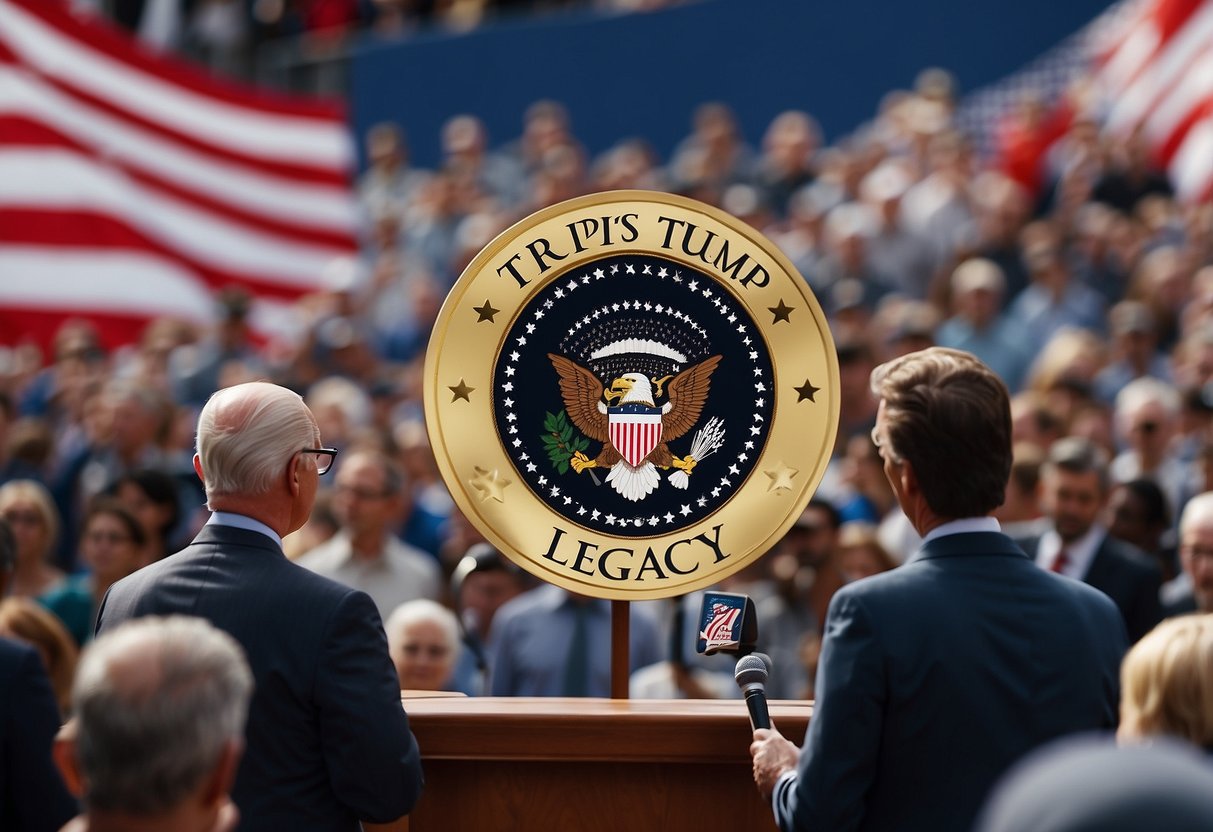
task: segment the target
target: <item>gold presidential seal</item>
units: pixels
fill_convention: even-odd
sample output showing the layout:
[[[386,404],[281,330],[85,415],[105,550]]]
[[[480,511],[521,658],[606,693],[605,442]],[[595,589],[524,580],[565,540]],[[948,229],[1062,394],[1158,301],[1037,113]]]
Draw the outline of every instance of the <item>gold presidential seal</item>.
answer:
[[[474,259],[452,289],[435,324],[426,359],[424,399],[428,430],[439,467],[457,505],[491,542],[532,574],[574,592],[613,600],[676,596],[714,583],[763,555],[797,518],[824,474],[834,443],[839,411],[837,358],[823,312],[806,284],[786,258],[758,232],[717,209],[691,200],[654,192],[622,191],[575,199],[540,211],[502,233]]]

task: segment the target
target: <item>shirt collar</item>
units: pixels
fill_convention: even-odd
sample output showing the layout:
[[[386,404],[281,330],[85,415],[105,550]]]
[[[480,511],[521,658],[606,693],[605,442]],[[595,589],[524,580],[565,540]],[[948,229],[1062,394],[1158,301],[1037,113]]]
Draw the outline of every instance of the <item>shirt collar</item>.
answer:
[[[1106,530],[1100,524],[1094,524],[1084,536],[1071,543],[1064,546],[1068,558],[1060,574],[1082,581],[1089,570],[1098,549],[1106,535]],[[1054,528],[1041,535],[1037,550],[1035,561],[1041,567],[1051,569],[1063,545],[1060,537]]]
[[[986,532],[1001,532],[1001,526],[996,518],[988,516],[957,519],[946,522],[930,530],[923,538],[924,544],[938,538],[950,535],[965,533]]]
[[[281,550],[282,540],[279,534],[262,522],[251,517],[233,512],[213,511],[206,524],[238,528],[263,534],[271,538]]]

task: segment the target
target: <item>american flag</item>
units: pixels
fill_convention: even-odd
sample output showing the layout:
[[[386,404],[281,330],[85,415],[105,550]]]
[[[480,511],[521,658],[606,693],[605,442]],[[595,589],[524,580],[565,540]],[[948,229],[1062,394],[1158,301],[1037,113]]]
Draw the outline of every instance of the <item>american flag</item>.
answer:
[[[31,340],[44,344],[65,317],[84,317],[96,323],[107,346],[134,341],[147,321],[162,315],[203,323],[211,318],[214,289],[242,286],[257,298],[250,321],[264,335],[279,329],[289,317],[289,303],[321,286],[330,263],[355,251],[356,212],[349,179],[355,158],[341,105],[254,92],[210,77],[184,63],[152,52],[105,22],[74,15],[58,0],[0,0],[0,344]]]
[[[1094,115],[1108,134],[1122,138],[1141,128],[1159,163],[1166,169],[1179,197],[1187,202],[1208,201],[1213,194],[1213,0],[1124,0],[1022,70],[998,82],[966,95],[957,112],[957,123],[988,154],[993,153],[993,134],[1000,119],[1027,91],[1057,105],[1074,82],[1092,80]]]
[[[1213,194],[1213,3],[1208,0],[1138,0],[1127,5],[1111,24],[1102,30],[1092,44],[1099,88],[1108,104],[1104,129],[1122,137],[1140,128],[1169,173],[1181,199],[1204,202]]]

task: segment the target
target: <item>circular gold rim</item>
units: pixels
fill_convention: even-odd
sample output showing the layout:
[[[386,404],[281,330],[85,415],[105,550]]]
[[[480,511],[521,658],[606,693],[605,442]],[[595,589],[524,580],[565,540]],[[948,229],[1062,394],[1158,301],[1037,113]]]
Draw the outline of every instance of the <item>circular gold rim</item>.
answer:
[[[437,465],[457,506],[491,543],[534,575],[569,590],[594,597],[639,600],[681,595],[715,583],[761,557],[795,522],[825,473],[836,438],[839,411],[837,358],[824,313],[804,280],[783,253],[763,235],[717,208],[661,191],[612,191],[576,198],[536,212],[503,231],[473,259],[449,293],[435,322],[424,365],[424,411]],[[746,532],[743,551],[729,552],[728,564],[697,571],[693,577],[666,580],[659,584],[618,586],[572,574],[543,562],[542,549],[529,555],[522,551],[526,543],[499,529],[485,498],[469,486],[468,449],[473,444],[486,463],[475,470],[510,480],[517,494],[524,495],[526,505],[511,506],[509,523],[523,509],[546,522],[563,524],[583,537],[637,550],[686,537],[684,532],[615,538],[586,528],[553,510],[518,479],[514,461],[501,445],[493,415],[493,383],[477,379],[490,397],[474,406],[493,437],[482,449],[453,425],[475,417],[451,409],[470,402],[454,402],[448,381],[458,375],[462,386],[466,372],[443,377],[444,366],[456,360],[453,353],[467,350],[466,344],[447,343],[469,325],[452,323],[457,311],[471,309],[494,281],[509,280],[490,268],[497,258],[536,229],[589,208],[626,207],[638,204],[679,210],[711,220],[745,242],[776,266],[780,275],[771,274],[771,285],[800,300],[810,314],[811,322],[763,324],[776,299],[769,293],[747,298],[744,291],[681,252],[624,245],[568,259],[523,287],[508,286],[516,293],[511,304],[501,304],[501,323],[491,353],[481,345],[474,351],[488,355],[460,361],[491,373],[515,321],[540,289],[600,257],[633,254],[656,255],[705,273],[758,323],[773,365],[773,414],[766,442],[746,481],[727,502],[694,524],[698,529],[725,522],[756,527]],[[816,361],[824,375],[809,413],[792,409],[805,402],[798,396],[796,371],[784,365],[811,362],[810,355],[789,355],[789,343],[811,350],[817,348]],[[788,472],[794,487],[774,491],[776,498],[741,498],[769,487],[760,481],[764,471]],[[819,442],[811,460],[795,423],[806,419],[818,427]],[[735,514],[761,512],[758,521]],[[443,422],[444,413],[452,421],[451,436]]]

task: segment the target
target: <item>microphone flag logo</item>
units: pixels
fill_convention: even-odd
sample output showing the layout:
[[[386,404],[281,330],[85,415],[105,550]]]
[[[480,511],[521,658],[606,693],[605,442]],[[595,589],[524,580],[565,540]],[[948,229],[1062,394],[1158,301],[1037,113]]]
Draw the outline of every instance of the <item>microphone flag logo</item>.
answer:
[[[714,652],[723,648],[736,647],[740,642],[739,624],[742,612],[742,603],[733,604],[726,599],[712,603],[699,635],[704,644],[704,651]]]

